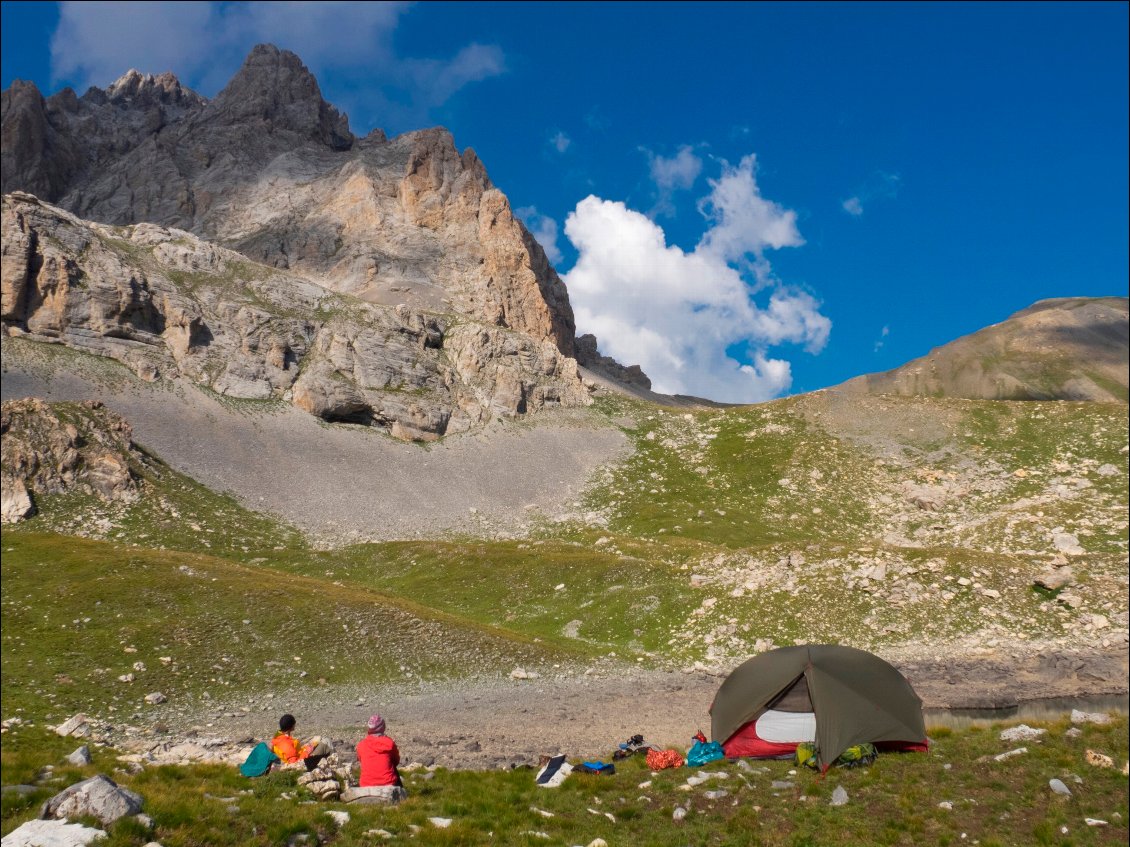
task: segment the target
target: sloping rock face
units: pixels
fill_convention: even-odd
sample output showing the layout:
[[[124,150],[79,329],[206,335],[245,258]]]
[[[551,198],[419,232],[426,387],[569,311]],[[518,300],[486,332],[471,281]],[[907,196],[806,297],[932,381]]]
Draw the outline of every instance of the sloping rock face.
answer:
[[[931,351],[928,355],[888,372],[857,377],[839,386],[838,390],[875,394],[1010,400],[1059,400],[1128,402],[1129,321],[1130,303],[1127,298],[1061,298],[1039,302],[1001,322]]]
[[[612,358],[599,354],[597,338],[591,334],[586,334],[576,338],[576,359],[580,365],[618,383],[649,391],[652,385],[650,380],[638,365],[624,366]]]
[[[0,225],[3,253],[0,313],[5,333],[56,343],[120,361],[145,380],[184,378],[228,397],[253,400],[281,399],[324,419],[378,426],[403,439],[426,440],[469,429],[496,415],[519,415],[551,405],[578,406],[591,402],[574,360],[563,355],[551,340],[513,332],[493,324],[472,323],[409,308],[374,305],[334,293],[299,276],[249,261],[245,256],[200,240],[184,231],[143,224],[123,228],[92,224],[19,192],[4,198]]]
[[[0,408],[0,438],[3,446],[0,476],[3,492],[3,523],[12,523],[34,514],[32,495],[61,494],[76,490],[96,496],[105,502],[115,501],[130,502],[137,498],[140,485],[131,467],[131,461],[139,462],[143,459],[131,443],[132,430],[127,422],[95,401],[54,406],[37,399],[6,401]]]
[[[429,129],[388,139],[378,130],[359,140],[350,132],[347,119],[322,99],[317,82],[294,54],[264,44],[255,48],[227,87],[212,102],[182,87],[170,73],[155,77],[130,72],[104,91],[94,87],[80,98],[69,88],[45,99],[32,83],[18,82],[2,94],[3,192],[27,191],[87,219],[120,226],[145,222],[181,229],[241,252],[253,260],[377,303],[455,312],[552,343],[562,354],[572,357],[575,327],[566,289],[535,240],[513,214],[506,197],[492,185],[474,150],[458,151],[446,129]]]

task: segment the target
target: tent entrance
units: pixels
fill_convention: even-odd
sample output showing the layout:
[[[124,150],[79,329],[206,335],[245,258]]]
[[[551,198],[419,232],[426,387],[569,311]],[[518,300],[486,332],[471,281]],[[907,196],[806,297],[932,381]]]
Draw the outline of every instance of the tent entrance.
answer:
[[[812,740],[815,736],[815,717],[806,676],[802,673],[787,685],[722,745],[727,757],[747,756],[759,758],[790,758],[794,753],[799,739]]]
[[[766,709],[784,712],[814,712],[809,692],[807,677],[802,674],[771,700]]]

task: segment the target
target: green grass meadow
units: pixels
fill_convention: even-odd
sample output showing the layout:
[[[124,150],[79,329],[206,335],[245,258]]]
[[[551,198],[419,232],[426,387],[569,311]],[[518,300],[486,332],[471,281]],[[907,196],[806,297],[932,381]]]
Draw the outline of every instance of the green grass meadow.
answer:
[[[996,726],[937,732],[929,755],[886,755],[868,769],[790,775],[786,761],[707,767],[728,775],[685,791],[686,770],[649,774],[638,759],[626,761],[612,777],[571,776],[557,791],[535,788],[532,771],[412,773],[409,801],[393,809],[355,808],[341,829],[323,812],[344,805],[309,803],[289,773],[248,781],[227,766],[156,767],[129,774],[104,747],[86,769],[61,762],[77,744],[43,729],[80,711],[123,722],[146,722],[145,694],[160,690],[176,702],[197,702],[206,693],[234,704],[282,685],[294,689],[507,675],[512,668],[583,667],[599,659],[646,667],[737,664],[759,643],[840,642],[871,649],[1009,638],[1101,646],[1104,632],[1079,628],[1098,613],[1116,623],[1127,608],[1126,406],[1071,403],[1014,403],[868,398],[870,419],[819,394],[752,407],[690,412],[605,397],[591,412],[598,425],[622,427],[633,448],[623,460],[597,470],[568,520],[539,522],[522,538],[445,537],[320,549],[287,524],[207,489],[146,454],[133,463],[144,493],[136,502],[108,504],[80,493],[37,498],[38,516],[2,532],[2,718],[21,717],[0,739],[4,785],[34,784],[31,795],[3,795],[3,833],[11,831],[63,786],[103,772],[144,795],[154,832],[130,820],[113,825],[107,845],[284,845],[305,833],[308,844],[587,844],[600,837],[610,845],[1078,845],[1127,843],[1127,778],[1084,763],[1087,748],[1127,761],[1126,719],[1069,738],[1061,721],[1024,755],[1001,762],[979,760],[1005,751]],[[1086,552],[1071,559],[1080,607],[1033,588],[1032,578],[1052,561],[1055,530],[1075,533]],[[905,504],[906,486],[945,488],[941,509],[922,512]],[[1072,787],[1071,799],[1047,790],[1052,777]],[[837,784],[850,793],[846,807],[828,803]],[[433,816],[454,820],[446,830],[429,823]]]
[[[958,731],[933,729],[933,747],[928,754],[885,754],[869,767],[818,774],[782,761],[731,763],[650,772],[640,756],[619,763],[613,776],[570,775],[558,789],[535,787],[533,768],[486,772],[436,770],[407,773],[408,801],[394,808],[311,802],[290,771],[247,780],[229,766],[161,766],[131,774],[117,764],[113,749],[95,748],[93,764],[79,769],[61,761],[76,743],[34,727],[16,727],[5,733],[2,751],[3,781],[7,785],[34,783],[48,763],[55,769],[29,796],[3,796],[3,832],[34,816],[40,804],[64,785],[101,772],[143,795],[152,831],[127,818],[111,826],[107,847],[140,847],[154,839],[166,847],[198,845],[282,845],[303,834],[321,844],[348,845],[407,842],[424,845],[586,845],[601,837],[607,844],[656,845],[872,845],[1124,845],[1128,819],[1126,778],[1120,771],[1087,765],[1084,752],[1094,748],[1124,763],[1127,755],[1127,725],[1124,717],[1106,726],[1086,725],[1076,739],[1066,736],[1067,722],[1050,722],[1045,740],[1026,743],[1027,753],[998,762],[989,758],[1016,747],[997,738],[1004,723]],[[1072,789],[1072,797],[1059,797],[1047,787],[1051,778],[1059,778]],[[341,828],[324,813],[329,809],[347,810],[351,819]],[[839,785],[849,793],[847,805],[831,806],[831,795]],[[687,777],[702,773],[715,775],[700,785],[688,788]],[[430,818],[450,818],[449,828],[438,828]],[[1087,826],[1086,818],[1106,821],[1106,826]],[[685,819],[674,820],[675,808],[686,809]]]

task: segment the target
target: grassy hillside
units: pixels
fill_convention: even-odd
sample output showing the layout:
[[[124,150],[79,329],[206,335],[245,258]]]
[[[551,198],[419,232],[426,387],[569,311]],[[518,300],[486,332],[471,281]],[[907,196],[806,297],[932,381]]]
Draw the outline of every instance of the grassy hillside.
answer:
[[[442,678],[510,669],[516,664],[571,660],[577,654],[548,648],[512,630],[467,622],[411,601],[326,578],[314,579],[201,554],[154,550],[51,534],[5,532],[3,558],[3,696],[6,716],[62,719],[77,711],[144,718],[144,695],[157,690],[168,696],[173,710],[199,708],[198,697],[244,702],[258,709],[264,694],[280,688],[358,683],[371,687],[416,678]],[[134,681],[118,681],[130,673]]]
[[[21,702],[47,707],[45,683],[89,665],[112,681],[131,664],[119,650],[142,635],[148,653],[172,650],[184,628],[180,669],[194,646],[227,658],[216,678],[235,686],[259,685],[263,663],[301,654],[314,679],[340,680],[355,672],[395,679],[403,664],[415,673],[508,672],[515,662],[609,654],[643,666],[730,665],[771,644],[832,640],[872,649],[1024,639],[1076,646],[1115,644],[1126,627],[1127,526],[1126,407],[1097,404],[948,401],[816,394],[753,407],[688,413],[617,399],[604,399],[599,412],[623,426],[635,449],[623,462],[600,470],[564,521],[542,520],[525,539],[447,538],[313,550],[295,530],[189,481],[151,458],[137,467],[147,493],[133,504],[106,504],[79,494],[40,498],[41,515],[4,533],[5,687]],[[429,642],[393,644],[382,664],[367,654],[355,632],[400,632],[410,617],[458,629],[455,652],[434,659]],[[1059,562],[1054,537],[1073,533],[1082,551],[1069,557],[1073,584],[1061,596],[1034,587],[1034,578]],[[214,658],[180,677],[203,680]],[[75,542],[70,534],[98,536],[104,543]],[[24,680],[23,666],[38,669],[36,681]],[[483,658],[467,662],[481,638]],[[185,569],[210,575],[187,580]]]

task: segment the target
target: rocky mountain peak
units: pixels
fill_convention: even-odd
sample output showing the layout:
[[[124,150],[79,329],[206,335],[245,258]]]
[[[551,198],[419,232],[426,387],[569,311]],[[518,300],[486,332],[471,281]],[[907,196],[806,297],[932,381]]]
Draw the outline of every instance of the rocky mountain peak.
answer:
[[[338,150],[348,150],[356,141],[348,126],[348,118],[323,99],[317,80],[297,55],[269,44],[261,44],[253,48],[240,69],[214,101],[215,115],[228,123],[256,122],[266,130],[292,130]]]
[[[208,101],[195,92],[183,86],[175,75],[170,72],[165,72],[157,75],[143,74],[132,68],[108,87],[103,93],[106,100],[117,105],[130,105],[142,107],[149,107],[158,105],[175,106],[183,108],[203,105]]]

